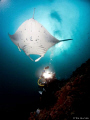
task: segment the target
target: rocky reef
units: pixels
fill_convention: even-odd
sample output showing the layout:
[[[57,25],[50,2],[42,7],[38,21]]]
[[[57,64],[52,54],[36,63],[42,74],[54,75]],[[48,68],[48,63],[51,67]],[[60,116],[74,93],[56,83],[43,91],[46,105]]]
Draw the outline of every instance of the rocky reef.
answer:
[[[44,98],[46,98],[43,102],[43,96],[41,96],[40,101],[42,103],[41,106],[44,106],[37,109],[39,110],[38,114],[37,111],[33,112],[30,113],[30,118],[29,116],[28,120],[64,120],[81,119],[90,119],[89,114],[90,109],[89,111],[90,105],[89,107],[90,101],[90,91],[89,87],[90,75],[90,59],[83,64],[73,72],[72,76],[65,82],[64,80],[64,84],[61,86],[55,91],[55,89],[52,93],[54,94],[51,96],[50,95],[47,99],[47,94]],[[47,105],[45,103],[45,102],[48,98]],[[45,105],[43,105],[44,103]],[[50,104],[51,103],[53,104]]]

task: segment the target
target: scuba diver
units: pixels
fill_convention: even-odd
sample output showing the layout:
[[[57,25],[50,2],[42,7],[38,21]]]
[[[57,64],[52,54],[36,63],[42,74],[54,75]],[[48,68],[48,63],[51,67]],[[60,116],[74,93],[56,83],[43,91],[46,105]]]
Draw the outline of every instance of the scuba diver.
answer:
[[[50,66],[48,66],[44,68],[42,73],[38,80],[38,85],[42,87],[42,86],[46,86],[47,85],[52,81],[55,79],[55,73],[50,72],[48,71],[49,67]]]
[[[54,94],[55,94],[55,92],[59,89],[59,85],[58,87],[60,81],[56,79],[55,74],[55,73],[49,71],[49,66],[48,66],[44,68],[42,72],[40,78],[39,76],[38,83],[37,81],[40,90],[38,91],[40,95],[40,108],[42,108],[46,106],[47,108],[50,104],[51,106],[56,100],[56,98]]]
[[[55,82],[53,81],[57,80],[55,76],[55,73],[50,72],[49,70],[49,66],[48,66],[44,68],[41,75],[38,80],[38,83],[37,81],[39,88],[42,90],[38,92],[42,95],[42,93],[47,91],[52,82]]]
[[[66,80],[58,80],[55,76],[56,74],[52,72],[49,71],[49,66],[48,66],[44,68],[40,77],[39,76],[38,83],[37,81],[40,90],[38,91],[40,95],[40,101],[39,106],[41,109],[45,107],[47,108],[52,105],[54,104],[57,99],[57,97],[55,95],[56,91],[60,90],[62,87],[66,82]]]

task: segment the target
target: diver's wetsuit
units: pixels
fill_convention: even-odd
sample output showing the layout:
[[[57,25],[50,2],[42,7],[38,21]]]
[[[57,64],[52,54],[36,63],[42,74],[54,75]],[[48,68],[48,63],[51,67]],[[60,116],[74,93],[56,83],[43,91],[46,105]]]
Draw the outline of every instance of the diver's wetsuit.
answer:
[[[53,81],[48,83],[49,84],[44,84],[46,85],[41,88],[42,90],[44,88],[45,89],[42,93],[41,97],[40,98],[40,106],[41,108],[45,107],[49,107],[51,105],[55,103],[56,99],[55,94],[54,96],[55,92],[59,89],[59,85],[58,87],[60,81],[55,78],[56,79],[51,80]]]

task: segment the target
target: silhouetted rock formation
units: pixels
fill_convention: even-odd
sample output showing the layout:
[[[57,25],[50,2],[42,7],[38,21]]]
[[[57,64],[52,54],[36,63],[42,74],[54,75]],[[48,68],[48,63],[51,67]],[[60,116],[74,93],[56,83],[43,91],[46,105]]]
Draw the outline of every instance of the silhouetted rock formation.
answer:
[[[49,106],[49,108],[46,107],[42,109],[40,109],[40,113],[39,114],[35,114],[37,113],[35,112],[30,113],[30,118],[27,120],[64,120],[81,119],[90,119],[89,116],[89,111],[90,105],[89,107],[90,97],[90,91],[89,87],[90,75],[90,59],[85,63],[80,66],[82,67],[77,68],[75,72],[74,71],[70,79],[69,80],[64,86],[54,93],[54,97],[57,98],[56,102],[53,106]],[[52,101],[54,100],[52,99],[51,99]]]

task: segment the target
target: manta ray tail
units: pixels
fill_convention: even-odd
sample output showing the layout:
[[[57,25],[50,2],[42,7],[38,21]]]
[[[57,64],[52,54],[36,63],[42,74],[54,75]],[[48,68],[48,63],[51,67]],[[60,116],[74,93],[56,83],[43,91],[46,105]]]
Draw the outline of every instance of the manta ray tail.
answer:
[[[34,19],[35,9],[34,7],[33,15],[33,19]]]

